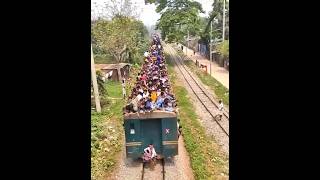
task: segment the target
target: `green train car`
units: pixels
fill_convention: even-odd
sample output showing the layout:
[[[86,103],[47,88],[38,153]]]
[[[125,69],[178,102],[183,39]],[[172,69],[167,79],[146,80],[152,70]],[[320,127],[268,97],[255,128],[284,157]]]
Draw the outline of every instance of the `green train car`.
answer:
[[[138,113],[130,113],[124,115],[125,140],[126,144],[126,156],[129,158],[138,158],[142,157],[144,148],[146,148],[149,144],[153,144],[155,149],[158,156],[162,158],[172,157],[178,155],[178,144],[177,117],[176,113],[172,112],[158,111],[152,111],[154,112]]]

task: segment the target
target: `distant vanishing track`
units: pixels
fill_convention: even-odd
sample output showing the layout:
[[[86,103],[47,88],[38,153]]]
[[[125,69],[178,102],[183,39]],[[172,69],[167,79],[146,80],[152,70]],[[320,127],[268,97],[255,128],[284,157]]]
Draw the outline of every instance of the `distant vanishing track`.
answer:
[[[176,52],[172,47],[165,44],[165,46],[168,52],[177,66],[182,75],[189,86],[195,95],[196,96],[207,111],[213,118],[225,134],[229,137],[229,132],[228,134],[229,128],[229,116],[224,111],[221,121],[216,120],[216,118],[215,118],[217,110],[213,110],[218,108],[218,106],[209,96],[205,91],[203,87],[199,84],[191,74],[186,68],[182,61],[180,56],[176,54]]]

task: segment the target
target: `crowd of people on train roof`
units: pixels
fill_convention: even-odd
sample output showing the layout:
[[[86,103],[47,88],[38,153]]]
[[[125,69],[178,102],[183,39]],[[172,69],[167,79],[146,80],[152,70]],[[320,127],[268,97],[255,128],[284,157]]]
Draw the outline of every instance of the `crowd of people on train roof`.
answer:
[[[150,112],[156,110],[171,112],[176,112],[176,108],[177,104],[174,96],[171,92],[171,87],[169,82],[167,68],[165,65],[165,58],[163,52],[163,47],[161,46],[160,39],[157,35],[153,35],[153,39],[149,50],[144,53],[144,63],[140,72],[137,77],[135,86],[132,90],[131,94],[128,98],[128,103],[124,109],[124,113],[139,113]]]

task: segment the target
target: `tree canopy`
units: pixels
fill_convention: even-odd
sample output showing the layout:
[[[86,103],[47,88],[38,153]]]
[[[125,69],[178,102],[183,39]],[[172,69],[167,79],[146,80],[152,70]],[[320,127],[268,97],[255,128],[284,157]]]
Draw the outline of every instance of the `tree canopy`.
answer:
[[[160,13],[161,17],[158,22],[156,28],[161,30],[163,39],[168,38],[166,39],[170,42],[177,41],[175,42],[181,41],[188,31],[192,35],[197,35],[200,31],[200,22],[199,13],[204,12],[200,3],[195,1],[187,0],[149,0],[148,3],[154,3],[157,5],[156,12]]]
[[[203,32],[201,34],[202,40],[207,41],[209,41],[210,35],[210,28],[211,22],[212,20],[213,28],[212,37],[215,38],[220,39],[222,38],[223,20],[223,1],[225,0],[215,0],[213,4],[212,5],[212,10],[209,14],[208,20]],[[226,18],[226,22],[225,27],[226,33],[225,31],[226,37],[224,38],[228,39],[229,33],[229,12],[228,8],[229,6],[228,2],[230,1],[226,1],[225,7],[226,9],[226,14],[225,12]]]
[[[104,20],[100,20],[96,21],[92,27],[92,40],[95,45],[100,49],[107,52],[112,55],[117,62],[124,62],[128,59],[130,54],[136,55],[135,54],[139,53],[139,49],[146,41],[147,30],[143,23],[135,19],[129,17],[125,17],[117,16],[110,21]]]
[[[117,62],[131,62],[135,61],[142,56],[143,52],[146,48],[148,40],[147,39],[148,31],[142,22],[136,19],[137,9],[134,3],[130,0],[125,0],[120,2],[116,0],[111,0],[107,3],[105,2],[102,6],[100,16],[96,19],[92,21],[92,39],[93,49],[95,53],[99,55],[103,54],[105,58],[110,56]]]

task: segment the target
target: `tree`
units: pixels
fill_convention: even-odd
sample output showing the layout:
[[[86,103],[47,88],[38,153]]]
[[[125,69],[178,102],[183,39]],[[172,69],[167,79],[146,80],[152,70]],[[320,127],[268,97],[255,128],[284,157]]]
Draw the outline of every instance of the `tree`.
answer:
[[[93,56],[92,45],[91,48],[91,66],[92,84],[94,95],[96,107],[97,112],[99,112],[100,114],[101,110],[100,101],[98,88],[96,76],[96,72],[94,64],[94,60]]]
[[[200,29],[200,22],[199,13],[204,12],[200,3],[189,0],[160,0],[158,1],[147,1],[149,2],[153,2],[157,5],[156,12],[160,13],[161,17],[158,22],[156,28],[161,30],[163,39],[167,38],[168,42],[178,42],[182,40],[184,35],[189,31],[191,35],[195,35],[199,33]]]
[[[139,11],[135,3],[132,2],[132,0],[109,0],[108,3],[100,4],[94,3],[93,7],[95,7],[93,15],[94,14],[96,18],[92,20],[92,38],[93,50],[96,54],[97,58],[100,62],[108,62],[112,61],[121,62],[133,62],[142,57],[142,47],[144,51],[147,47],[146,35],[148,34],[147,29],[141,21],[136,20]],[[137,54],[140,53],[140,56]],[[109,60],[102,60],[107,59]]]
[[[145,0],[145,4],[159,3],[161,0]]]
[[[100,20],[96,21],[92,27],[92,40],[95,44],[95,46],[102,50],[107,52],[114,57],[114,58],[118,63],[124,62],[129,59],[129,54],[131,54],[135,57],[136,54],[142,52],[138,50],[140,50],[146,42],[145,40],[148,32],[146,28],[142,22],[129,17],[117,16],[110,21],[104,20]]]
[[[128,34],[128,30],[127,26],[128,26],[130,20],[127,18],[116,18],[110,22],[106,21],[98,21],[95,25],[93,31],[93,35],[96,43],[98,47],[107,51],[118,61],[116,62],[123,62],[124,56],[127,49],[127,44],[131,43],[131,36],[126,34]]]
[[[225,0],[215,0],[213,4],[212,5],[213,9],[210,13],[209,15],[207,24],[201,36],[203,40],[209,41],[210,33],[210,29],[211,21],[213,21],[213,26],[214,32],[212,32],[212,36],[215,38],[221,39],[222,37],[222,25],[223,19],[222,21],[223,15],[223,1]],[[229,32],[229,13],[228,9],[229,5],[228,1],[226,1],[226,32]],[[226,33],[226,39],[228,39],[228,37],[229,33]]]
[[[217,50],[220,54],[221,52],[222,57],[225,58],[229,57],[229,40],[226,40],[217,46]]]
[[[137,18],[139,15],[138,8],[135,3],[134,3],[130,0],[124,0],[119,2],[119,0],[109,0],[109,2],[108,3],[104,2],[105,14],[107,18],[122,17],[126,17]]]
[[[107,91],[105,85],[105,83],[103,79],[103,75],[101,71],[96,71],[97,77],[96,75],[97,79],[97,81],[99,93],[103,98],[106,94],[107,96]]]

